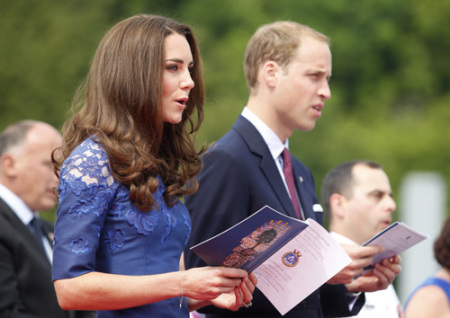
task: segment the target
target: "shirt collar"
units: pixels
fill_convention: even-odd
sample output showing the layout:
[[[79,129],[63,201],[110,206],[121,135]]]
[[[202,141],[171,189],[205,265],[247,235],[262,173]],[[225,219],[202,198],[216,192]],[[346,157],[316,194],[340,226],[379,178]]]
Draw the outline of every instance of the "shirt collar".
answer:
[[[284,148],[288,148],[289,144],[288,138],[283,144],[277,135],[258,117],[249,109],[245,106],[241,114],[241,115],[252,123],[261,135],[268,147],[271,153],[272,157],[276,160],[280,156],[284,149]]]
[[[22,222],[26,225],[30,222],[35,215],[28,207],[23,200],[6,187],[0,183],[0,197],[13,211]]]

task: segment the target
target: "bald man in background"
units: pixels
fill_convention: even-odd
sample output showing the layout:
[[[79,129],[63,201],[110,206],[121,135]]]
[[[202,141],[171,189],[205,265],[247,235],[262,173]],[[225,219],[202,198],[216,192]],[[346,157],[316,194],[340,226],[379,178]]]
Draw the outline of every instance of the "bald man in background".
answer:
[[[29,120],[23,120],[8,126],[0,135],[0,317],[29,318],[33,317],[50,318],[96,317],[94,312],[74,312],[64,311],[59,307],[53,285],[51,275],[53,232],[53,224],[39,217],[39,212],[50,210],[56,205],[56,199],[53,190],[58,184],[58,179],[54,173],[51,158],[52,151],[61,145],[62,138],[58,131],[50,125],[44,122]]]

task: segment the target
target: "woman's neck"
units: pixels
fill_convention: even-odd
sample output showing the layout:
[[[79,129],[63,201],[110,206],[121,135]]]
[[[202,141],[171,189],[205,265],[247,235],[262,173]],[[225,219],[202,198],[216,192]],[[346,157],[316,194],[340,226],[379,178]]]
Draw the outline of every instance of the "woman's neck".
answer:
[[[437,272],[436,276],[445,280],[449,282],[450,282],[450,269],[445,269],[444,267],[443,269],[438,272]]]

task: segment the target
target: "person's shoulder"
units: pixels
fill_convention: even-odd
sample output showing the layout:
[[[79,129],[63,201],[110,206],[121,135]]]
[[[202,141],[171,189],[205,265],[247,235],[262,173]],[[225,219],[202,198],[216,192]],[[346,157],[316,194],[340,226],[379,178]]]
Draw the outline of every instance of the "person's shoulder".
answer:
[[[10,209],[5,206],[7,205],[4,205],[0,204],[0,227],[3,225],[8,226],[6,225],[9,224],[10,215],[11,217]],[[0,198],[0,203],[4,202],[2,201],[1,200],[3,199]]]
[[[225,154],[231,155],[236,154],[238,150],[243,150],[244,143],[242,138],[234,130],[230,130],[216,141],[211,144],[208,149],[204,156],[207,157],[211,155],[227,155]]]
[[[425,299],[434,300],[432,299],[439,300],[443,300],[447,301],[447,297],[444,291],[440,286],[434,285],[428,285],[421,288],[417,291],[417,294]]]
[[[413,312],[418,313],[425,308],[428,316],[425,317],[431,317],[434,315],[433,317],[441,317],[440,313],[444,309],[448,309],[448,301],[447,296],[443,290],[439,287],[435,285],[427,285],[420,288],[415,292],[410,301],[406,309],[407,313]]]
[[[213,144],[203,156],[202,160],[203,164],[203,171],[209,168],[215,167],[218,165],[222,168],[218,170],[228,169],[227,168],[239,166],[243,162],[240,159],[242,152],[237,151],[228,145],[217,142]]]
[[[92,151],[93,152],[104,152],[104,150],[100,143],[95,136],[91,136],[87,138],[74,149],[78,151],[78,152],[82,152],[88,150]]]
[[[94,170],[103,175],[102,168],[106,166],[109,170],[109,163],[107,155],[100,143],[96,141],[94,137],[88,137],[75,148],[71,153],[65,160],[62,166],[61,171],[73,171],[73,169],[85,168],[90,167],[89,172],[94,174]]]
[[[70,155],[68,156],[67,161],[71,161],[75,159],[81,158],[92,157],[102,158],[106,157],[106,153],[101,145],[95,138],[96,137],[88,137],[82,142],[77,146],[74,149]]]
[[[312,178],[312,173],[310,169],[301,161],[297,158],[298,157],[293,156],[294,159],[292,161],[293,165],[298,169],[301,169],[303,173],[304,173],[311,176]]]

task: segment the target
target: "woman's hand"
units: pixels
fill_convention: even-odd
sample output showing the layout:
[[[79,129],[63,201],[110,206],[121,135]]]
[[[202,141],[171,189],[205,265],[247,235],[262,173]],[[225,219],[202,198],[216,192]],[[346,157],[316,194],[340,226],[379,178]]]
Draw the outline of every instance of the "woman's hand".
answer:
[[[195,268],[185,271],[184,276],[185,281],[184,284],[185,288],[184,295],[188,297],[188,304],[191,311],[205,306],[212,305],[222,308],[229,309],[235,311],[246,305],[250,307],[257,280],[256,275],[252,273],[248,274],[245,270],[233,268],[219,267],[203,267],[201,268]]]
[[[217,267],[202,267],[200,268],[193,268],[185,271],[184,280],[184,295],[191,298],[199,300],[211,300],[216,298],[222,294],[233,292],[235,288],[241,284],[243,278],[249,276],[245,270],[235,268]]]
[[[240,285],[233,290],[235,292],[225,293],[216,298],[211,300],[211,304],[217,307],[229,309],[235,311],[244,306],[249,307],[251,306],[251,302],[253,298],[252,294],[254,292],[257,281],[255,274],[251,273],[247,276],[249,277],[244,277]]]

